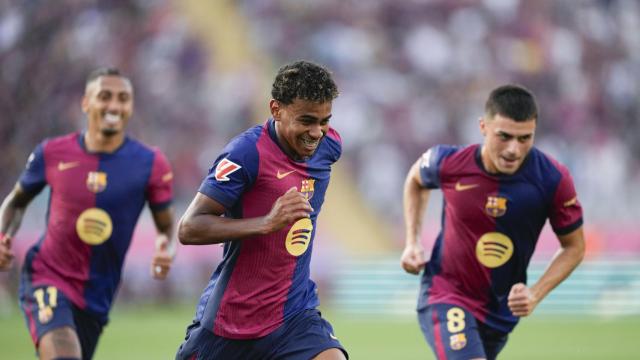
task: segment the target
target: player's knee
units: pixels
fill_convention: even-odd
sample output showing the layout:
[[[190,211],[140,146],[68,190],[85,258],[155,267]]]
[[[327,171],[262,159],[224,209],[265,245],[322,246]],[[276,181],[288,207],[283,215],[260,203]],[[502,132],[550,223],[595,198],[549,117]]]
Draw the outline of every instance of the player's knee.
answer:
[[[68,326],[49,331],[42,336],[39,342],[38,349],[39,356],[41,360],[72,359],[81,359],[82,356],[80,343],[77,335],[74,329]]]

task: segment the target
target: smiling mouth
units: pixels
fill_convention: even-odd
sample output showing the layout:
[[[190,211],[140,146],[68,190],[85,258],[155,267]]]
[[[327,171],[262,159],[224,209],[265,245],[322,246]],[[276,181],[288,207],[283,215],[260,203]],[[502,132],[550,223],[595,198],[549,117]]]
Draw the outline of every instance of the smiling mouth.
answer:
[[[104,116],[104,118],[105,122],[110,125],[115,125],[120,122],[121,118],[121,116],[119,115],[108,113]]]
[[[301,142],[304,148],[311,150],[315,150],[317,147],[320,141],[314,140],[303,139],[305,138],[301,139]]]

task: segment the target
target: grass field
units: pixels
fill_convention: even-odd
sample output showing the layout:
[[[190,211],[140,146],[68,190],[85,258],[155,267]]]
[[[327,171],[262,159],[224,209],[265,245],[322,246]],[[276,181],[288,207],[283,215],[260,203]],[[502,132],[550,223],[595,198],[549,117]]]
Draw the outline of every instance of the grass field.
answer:
[[[636,343],[640,330],[640,316],[610,319],[575,317],[533,317],[522,322],[512,335],[500,359],[640,359],[640,352]],[[137,307],[118,305],[112,314],[111,322],[106,329],[97,349],[95,360],[160,359],[172,359],[193,313],[193,306]],[[423,338],[413,317],[381,318],[350,317],[346,314],[329,312],[324,314],[333,325],[338,337],[350,353],[351,359],[384,360],[391,359],[395,360],[434,359]],[[12,313],[0,317],[0,359],[34,359],[32,347],[21,315],[15,307]]]

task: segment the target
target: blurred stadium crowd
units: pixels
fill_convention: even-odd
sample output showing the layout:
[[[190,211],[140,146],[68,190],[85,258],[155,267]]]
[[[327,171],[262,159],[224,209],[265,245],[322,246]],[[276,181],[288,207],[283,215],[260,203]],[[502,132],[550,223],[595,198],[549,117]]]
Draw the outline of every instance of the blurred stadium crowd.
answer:
[[[129,128],[135,136],[164,150],[175,169],[177,209],[183,209],[192,197],[215,156],[228,139],[250,125],[266,119],[269,86],[257,86],[256,75],[270,79],[279,65],[300,57],[327,65],[334,72],[342,95],[334,102],[333,123],[345,140],[342,164],[367,204],[393,227],[401,226],[401,191],[406,171],[425,149],[437,143],[473,143],[482,141],[477,125],[489,89],[506,82],[519,82],[536,93],[541,109],[536,145],[571,167],[588,222],[615,225],[633,223],[640,213],[640,61],[640,3],[636,0],[455,0],[345,0],[240,0],[229,3],[244,21],[246,44],[256,57],[238,59],[242,64],[229,71],[216,60],[220,57],[192,27],[191,20],[178,6],[179,1],[127,0],[104,0],[14,1],[0,0],[0,169],[0,195],[8,194],[31,151],[41,139],[80,129],[85,125],[79,104],[87,73],[99,65],[117,65],[133,78],[136,95],[136,111]]]
[[[636,139],[640,131],[640,3],[633,0],[568,1],[470,0],[343,1],[247,0],[234,2],[249,27],[249,45],[271,60],[274,67],[294,58],[308,58],[324,64],[334,70],[343,95],[335,102],[335,126],[341,131],[345,143],[344,160],[367,203],[397,221],[401,211],[398,199],[406,170],[425,148],[437,143],[469,143],[481,141],[477,125],[488,90],[503,82],[520,82],[536,92],[541,108],[538,145],[570,166],[589,220],[633,219],[640,213],[640,144]],[[172,2],[136,0],[102,1],[0,1],[0,59],[1,165],[0,193],[7,194],[31,149],[42,139],[83,127],[79,104],[86,74],[97,65],[116,64],[133,77],[138,105],[131,126],[135,135],[164,149],[175,167],[178,201],[190,199],[213,155],[228,138],[258,120],[252,113],[256,97],[265,97],[269,89],[255,89],[249,77],[231,76],[215,66],[215,55],[190,29],[189,19],[175,9]],[[243,74],[259,72],[258,60],[244,59]]]
[[[632,0],[571,1],[467,0],[463,1],[411,0],[342,1],[334,0],[315,2],[254,0],[240,2],[253,28],[254,42],[279,63],[302,53],[327,65],[336,72],[343,95],[336,104],[336,123],[345,138],[345,155],[364,195],[381,213],[399,215],[398,199],[406,170],[422,151],[435,143],[472,143],[481,141],[477,126],[488,91],[502,82],[519,82],[531,88],[537,95],[541,110],[537,144],[564,162],[572,169],[588,219],[632,219],[639,215],[640,143],[636,140],[640,132],[640,27],[640,2]]]

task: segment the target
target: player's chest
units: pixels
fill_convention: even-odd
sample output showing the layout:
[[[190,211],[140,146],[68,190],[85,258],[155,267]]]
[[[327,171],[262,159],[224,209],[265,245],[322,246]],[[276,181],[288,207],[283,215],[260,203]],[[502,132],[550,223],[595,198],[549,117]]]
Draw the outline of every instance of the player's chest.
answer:
[[[120,201],[125,202],[138,197],[144,192],[150,169],[132,159],[119,158],[115,157],[104,159],[96,156],[92,157],[70,158],[60,157],[49,162],[46,167],[46,177],[53,194],[69,200],[82,200],[99,196],[111,199],[111,201]]]
[[[294,187],[313,203],[315,199],[319,199],[323,198],[329,182],[330,172],[330,166],[314,166],[307,163],[297,163],[283,159],[261,164],[259,173],[254,185],[254,189],[258,190],[265,196],[279,197],[291,188]]]
[[[548,197],[540,187],[523,179],[506,181],[488,180],[482,176],[468,176],[450,180],[442,186],[447,210],[463,221],[473,221],[480,218],[495,219],[504,217],[513,220],[527,222],[538,215],[545,216],[549,201]]]

